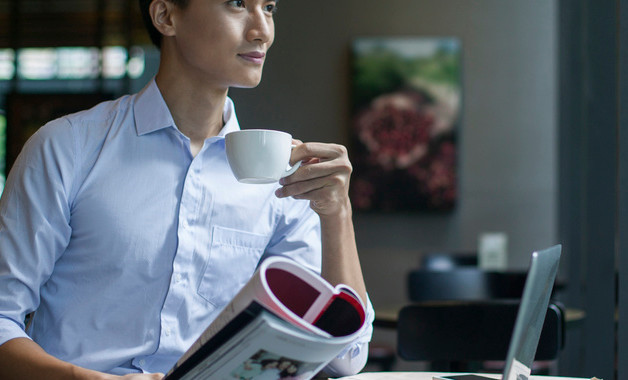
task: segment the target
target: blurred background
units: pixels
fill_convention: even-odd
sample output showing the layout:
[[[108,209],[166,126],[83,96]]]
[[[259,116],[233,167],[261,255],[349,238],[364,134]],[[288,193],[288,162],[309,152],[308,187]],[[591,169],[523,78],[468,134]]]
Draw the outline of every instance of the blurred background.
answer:
[[[482,237],[497,233],[506,242],[501,249],[506,271],[526,271],[532,251],[562,242],[564,248],[559,277],[564,286],[557,298],[587,314],[576,328],[567,330],[566,344],[553,372],[563,375],[614,378],[628,377],[624,315],[621,310],[625,296],[622,273],[628,271],[626,245],[626,151],[625,139],[626,52],[628,21],[626,1],[562,0],[347,0],[330,3],[282,0],[276,18],[276,40],[267,59],[262,83],[257,88],[231,90],[241,127],[286,130],[301,140],[342,143],[351,147],[353,48],[356,40],[367,38],[455,38],[460,46],[460,110],[456,128],[456,203],[450,210],[425,212],[416,210],[356,211],[354,217],[358,246],[369,293],[376,309],[407,303],[406,275],[428,255],[436,252],[477,256]],[[0,0],[0,161],[5,174],[29,135],[49,119],[90,106],[97,101],[139,91],[157,71],[160,52],[149,44],[134,0]],[[374,341],[395,346],[396,332],[377,328]],[[396,369],[417,368],[414,363],[396,360]]]

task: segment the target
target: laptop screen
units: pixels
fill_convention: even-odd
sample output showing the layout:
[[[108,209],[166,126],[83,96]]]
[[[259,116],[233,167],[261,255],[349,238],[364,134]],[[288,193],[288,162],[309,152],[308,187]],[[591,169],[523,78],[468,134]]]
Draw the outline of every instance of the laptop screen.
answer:
[[[504,370],[503,380],[516,380],[527,379],[530,374],[530,370],[536,352],[558,268],[562,245],[557,245],[552,247],[533,253],[524,289],[507,355],[506,366]]]

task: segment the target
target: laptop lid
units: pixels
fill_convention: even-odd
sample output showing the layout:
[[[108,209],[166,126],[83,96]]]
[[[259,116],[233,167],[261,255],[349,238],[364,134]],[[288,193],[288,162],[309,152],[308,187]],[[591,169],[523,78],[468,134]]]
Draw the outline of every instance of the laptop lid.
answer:
[[[515,323],[506,359],[506,364],[502,380],[521,380],[528,379],[538,345],[558,268],[562,245],[557,245],[533,253]]]

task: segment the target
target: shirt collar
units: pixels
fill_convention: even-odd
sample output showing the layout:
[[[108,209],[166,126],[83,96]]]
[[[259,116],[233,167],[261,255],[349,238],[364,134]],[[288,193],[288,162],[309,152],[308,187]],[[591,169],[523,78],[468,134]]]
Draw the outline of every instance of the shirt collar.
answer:
[[[225,124],[220,132],[219,131],[218,137],[224,137],[228,133],[234,131],[241,129],[240,128],[235,112],[235,107],[233,101],[227,96],[225,103],[223,114],[223,120]]]
[[[176,125],[156,83],[154,77],[137,95],[134,105],[134,112],[137,134],[141,136],[165,128],[172,127],[176,129]],[[240,129],[238,121],[236,117],[233,101],[227,97],[225,103],[223,113],[223,119],[225,123],[217,137],[223,137],[228,133]]]
[[[143,135],[151,132],[169,127],[174,127],[175,123],[165,102],[153,78],[137,95],[134,105],[134,112],[136,128],[138,135]]]

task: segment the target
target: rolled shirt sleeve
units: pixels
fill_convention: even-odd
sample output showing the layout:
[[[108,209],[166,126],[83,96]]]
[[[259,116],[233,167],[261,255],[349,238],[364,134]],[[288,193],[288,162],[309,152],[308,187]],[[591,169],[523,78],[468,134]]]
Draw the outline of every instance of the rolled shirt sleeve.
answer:
[[[372,337],[374,316],[375,315],[373,307],[367,294],[366,304],[367,308],[365,323],[360,333],[355,340],[349,345],[333,360],[327,365],[324,371],[331,376],[339,377],[352,375],[357,373],[364,368],[368,358],[368,351],[369,343]]]
[[[38,308],[40,296],[40,288],[52,273],[55,263],[63,252],[69,241],[71,230],[69,226],[69,208],[68,201],[71,188],[74,153],[62,140],[73,141],[71,127],[66,120],[60,119],[43,127],[29,139],[23,150],[25,154],[20,155],[9,175],[0,204],[0,344],[17,337],[28,337],[24,330],[24,316]],[[48,138],[54,129],[56,138]]]

